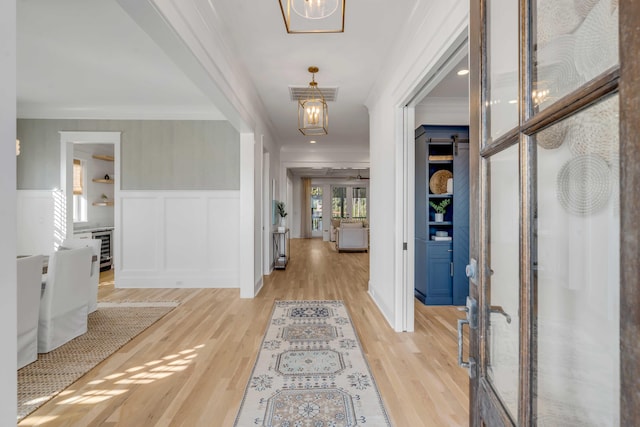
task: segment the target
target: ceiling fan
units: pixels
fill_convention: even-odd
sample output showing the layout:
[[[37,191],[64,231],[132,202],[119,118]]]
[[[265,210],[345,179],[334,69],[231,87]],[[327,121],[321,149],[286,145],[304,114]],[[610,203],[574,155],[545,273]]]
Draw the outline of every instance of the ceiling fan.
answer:
[[[363,180],[367,180],[371,179],[368,177],[364,177],[359,174],[361,173],[359,173],[355,176],[349,176],[348,179],[350,180],[354,180],[358,181]]]

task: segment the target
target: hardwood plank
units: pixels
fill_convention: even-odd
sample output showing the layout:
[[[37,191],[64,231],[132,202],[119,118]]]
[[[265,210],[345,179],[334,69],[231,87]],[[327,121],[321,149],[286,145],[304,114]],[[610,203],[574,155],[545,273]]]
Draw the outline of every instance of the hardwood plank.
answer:
[[[265,277],[263,289],[254,300],[239,299],[239,289],[114,289],[112,271],[102,273],[98,297],[102,301],[141,300],[146,301],[180,300],[182,304],[75,383],[61,395],[50,401],[20,423],[21,426],[37,425],[56,426],[232,426],[275,299],[341,299],[345,301],[393,424],[397,426],[463,426],[468,424],[468,379],[465,370],[457,367],[456,321],[464,315],[452,307],[427,307],[416,301],[415,310],[416,325],[414,333],[397,333],[392,330],[367,293],[369,274],[369,253],[336,253],[333,244],[316,239],[291,239],[292,258],[286,270],[277,270]]]

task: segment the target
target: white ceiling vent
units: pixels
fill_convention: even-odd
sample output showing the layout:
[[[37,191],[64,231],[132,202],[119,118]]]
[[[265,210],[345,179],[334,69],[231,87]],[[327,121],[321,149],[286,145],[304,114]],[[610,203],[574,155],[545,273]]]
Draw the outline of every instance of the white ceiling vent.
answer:
[[[305,96],[307,89],[308,91],[309,86],[289,86],[290,100],[293,101],[298,101]],[[326,102],[332,102],[337,101],[338,87],[318,87],[324,97]]]

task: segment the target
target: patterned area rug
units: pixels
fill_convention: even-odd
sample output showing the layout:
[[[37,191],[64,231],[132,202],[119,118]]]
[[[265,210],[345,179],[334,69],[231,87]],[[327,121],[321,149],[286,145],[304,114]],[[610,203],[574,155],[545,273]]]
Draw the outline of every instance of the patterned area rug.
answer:
[[[179,303],[171,302],[145,303],[99,303],[96,311],[88,315],[88,332],[72,340],[51,352],[38,355],[38,360],[18,370],[18,422],[22,419],[62,391],[83,375],[176,307]]]
[[[343,301],[277,301],[235,422],[236,427],[245,427],[255,425],[270,427],[343,427],[367,424],[373,426],[391,426],[375,383]]]

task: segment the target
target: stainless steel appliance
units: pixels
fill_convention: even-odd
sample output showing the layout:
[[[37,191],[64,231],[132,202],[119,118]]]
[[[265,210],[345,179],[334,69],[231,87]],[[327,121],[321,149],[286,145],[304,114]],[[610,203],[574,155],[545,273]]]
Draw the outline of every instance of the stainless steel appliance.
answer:
[[[102,230],[98,231],[92,231],[92,238],[101,240],[100,270],[103,271],[111,269],[112,265],[112,248],[111,244],[112,238],[112,230]]]

